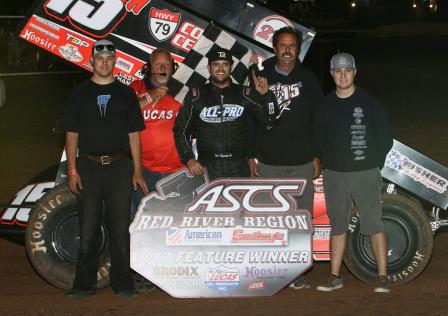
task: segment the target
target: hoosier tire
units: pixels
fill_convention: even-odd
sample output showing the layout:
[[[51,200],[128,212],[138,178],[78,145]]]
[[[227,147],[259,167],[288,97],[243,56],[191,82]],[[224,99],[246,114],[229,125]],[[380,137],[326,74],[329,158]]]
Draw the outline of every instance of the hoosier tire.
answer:
[[[71,288],[75,273],[75,266],[79,248],[79,225],[77,212],[76,199],[75,195],[70,192],[66,184],[62,184],[49,191],[41,198],[33,209],[29,218],[25,236],[25,243],[27,255],[33,267],[40,277],[55,287],[66,290]],[[97,275],[97,284],[98,288],[106,287],[109,283],[109,275],[110,261],[107,252],[107,235],[104,228],[102,228],[101,254],[99,262],[99,269]]]
[[[433,245],[433,237],[430,224],[428,218],[425,214],[421,204],[400,195],[391,195],[385,194],[383,197],[383,221],[388,242],[388,273],[392,285],[404,284],[416,278],[426,267],[431,257]],[[375,259],[371,245],[369,236],[363,236],[359,230],[359,216],[356,211],[351,218],[349,226],[349,231],[347,235],[347,247],[344,258],[344,262],[351,273],[364,282],[371,284],[375,284],[377,277],[377,268]]]

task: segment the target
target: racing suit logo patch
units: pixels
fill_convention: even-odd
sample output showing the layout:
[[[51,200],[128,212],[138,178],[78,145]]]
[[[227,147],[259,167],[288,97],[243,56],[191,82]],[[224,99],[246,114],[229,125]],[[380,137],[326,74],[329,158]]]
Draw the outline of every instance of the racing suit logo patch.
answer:
[[[234,121],[242,115],[244,111],[244,107],[234,104],[226,104],[222,105],[218,105],[210,107],[206,107],[201,110],[200,116],[201,120],[208,123],[221,123]]]

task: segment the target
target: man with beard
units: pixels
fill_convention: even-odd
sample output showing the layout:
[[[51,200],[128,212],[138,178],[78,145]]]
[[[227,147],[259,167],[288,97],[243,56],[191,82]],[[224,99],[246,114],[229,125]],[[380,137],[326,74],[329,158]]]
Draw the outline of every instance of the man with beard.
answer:
[[[270,90],[274,92],[280,111],[277,121],[272,129],[266,129],[259,125],[252,129],[254,134],[254,146],[251,153],[252,158],[249,162],[252,176],[271,178],[300,178],[308,180],[303,196],[297,199],[298,207],[312,212],[313,208],[314,191],[313,178],[317,178],[320,174],[320,161],[317,154],[313,132],[313,124],[314,115],[323,95],[321,86],[316,76],[302,65],[298,58],[302,36],[293,28],[285,27],[276,31],[273,36],[273,44],[275,56],[264,61],[263,65],[264,69],[257,75],[267,79]],[[296,289],[309,288],[304,278],[302,276],[290,285]]]
[[[134,289],[130,271],[129,232],[129,210],[131,202],[132,186],[135,190],[139,185],[145,193],[147,189],[142,173],[139,132],[144,126],[136,96],[131,89],[114,78],[113,71],[116,60],[114,44],[107,40],[99,40],[94,45],[91,60],[93,75],[74,90],[68,102],[62,121],[62,126],[66,132],[66,148],[68,171],[68,184],[71,191],[77,196],[80,231],[80,247],[72,289],[66,292],[66,298],[79,299],[96,293],[98,262],[100,253],[101,225],[104,221],[109,238],[109,250],[111,262],[110,276],[112,290],[118,295],[128,298],[139,296]],[[76,157],[79,149],[79,158]]]
[[[175,123],[174,131],[177,150],[182,161],[193,175],[203,174],[206,168],[210,179],[225,177],[248,177],[249,173],[247,143],[248,145],[248,119],[249,115],[259,121],[265,126],[271,124],[275,119],[278,110],[274,101],[274,97],[268,88],[266,80],[254,77],[255,90],[249,87],[245,87],[232,83],[230,77],[233,61],[229,51],[221,48],[208,53],[208,68],[210,75],[210,82],[205,84],[198,88],[192,88],[187,95]],[[197,143],[198,160],[194,156],[191,145],[191,139],[194,134]]]

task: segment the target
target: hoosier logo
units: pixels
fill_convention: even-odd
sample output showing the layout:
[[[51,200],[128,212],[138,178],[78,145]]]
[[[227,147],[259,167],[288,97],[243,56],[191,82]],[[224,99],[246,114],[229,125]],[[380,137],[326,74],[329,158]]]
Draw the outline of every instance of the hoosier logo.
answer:
[[[166,9],[160,10],[153,7],[150,9],[149,24],[150,31],[154,38],[158,41],[164,41],[170,38],[174,34],[177,29],[181,17],[181,13],[173,13]]]

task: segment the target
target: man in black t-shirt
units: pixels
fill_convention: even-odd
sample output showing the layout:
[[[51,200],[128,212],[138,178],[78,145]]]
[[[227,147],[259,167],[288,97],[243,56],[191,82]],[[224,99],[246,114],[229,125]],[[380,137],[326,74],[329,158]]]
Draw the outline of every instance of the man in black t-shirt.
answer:
[[[114,292],[122,297],[133,298],[137,296],[130,272],[129,233],[129,215],[132,187],[140,186],[144,192],[149,193],[142,174],[139,131],[145,128],[136,94],[130,88],[116,80],[113,75],[113,70],[116,60],[114,44],[106,40],[99,40],[94,44],[92,57],[90,59],[93,69],[93,76],[76,88],[69,99],[62,121],[62,126],[66,133],[66,148],[69,182],[69,188],[77,197],[80,228],[80,247],[72,289],[66,292],[66,298],[79,299],[96,293],[97,273],[100,251],[101,225],[104,221],[109,237],[111,267],[110,271],[111,285]],[[79,158],[76,157],[79,149]]]
[[[315,138],[313,134],[313,123],[314,115],[323,95],[321,86],[316,76],[302,65],[298,58],[302,36],[293,28],[285,27],[276,31],[273,36],[273,44],[275,56],[264,61],[263,65],[264,69],[258,73],[259,78],[266,78],[270,89],[275,94],[280,111],[276,124],[270,129],[261,128],[256,124],[254,145],[251,151],[252,158],[249,162],[251,176],[256,176],[268,178],[305,178],[307,182],[303,196],[297,199],[298,208],[313,212],[314,191],[313,178],[317,178],[320,174],[320,161],[315,146]],[[300,277],[289,286],[295,289],[310,288],[305,282],[304,277]]]
[[[317,116],[316,128],[321,156],[324,176],[324,189],[328,215],[330,219],[331,229],[330,245],[331,257],[331,273],[326,283],[316,287],[321,291],[331,291],[341,288],[343,284],[340,272],[346,244],[346,237],[350,213],[353,200],[359,213],[361,233],[370,237],[378,269],[378,283],[374,290],[378,293],[390,293],[390,283],[387,276],[387,242],[382,221],[381,202],[381,195],[382,179],[380,170],[384,164],[385,157],[392,146],[392,139],[388,117],[378,100],[362,88],[355,86],[356,66],[352,55],[345,53],[338,53],[331,60],[331,73],[336,86],[336,90],[328,94],[324,99]]]

